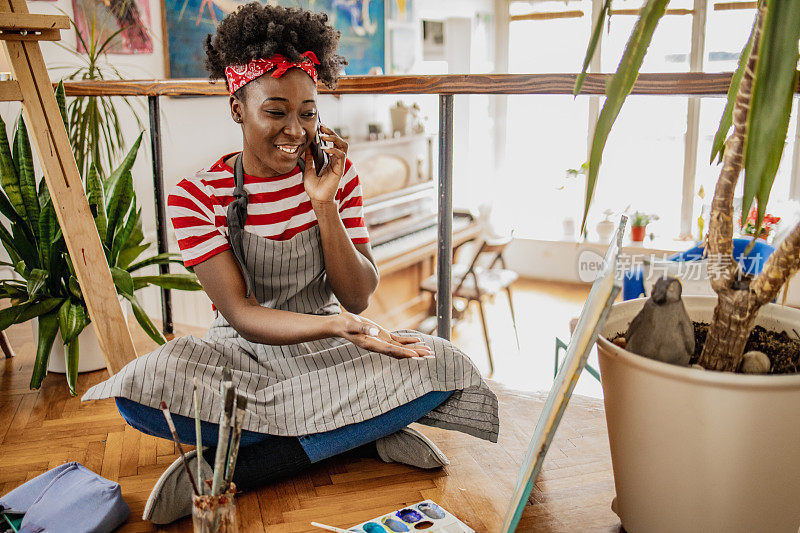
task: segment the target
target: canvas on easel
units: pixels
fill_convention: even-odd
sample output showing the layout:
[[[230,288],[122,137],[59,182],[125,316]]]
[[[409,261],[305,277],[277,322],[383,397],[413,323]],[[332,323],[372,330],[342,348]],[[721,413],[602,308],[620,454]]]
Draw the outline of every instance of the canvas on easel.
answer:
[[[93,218],[41,51],[39,40],[60,40],[60,30],[69,28],[69,17],[58,15],[29,14],[25,0],[0,0],[0,38],[12,71],[12,80],[0,81],[0,101],[21,101],[25,118],[43,170],[45,179],[78,281],[110,373],[114,373],[136,357],[135,348],[120,305],[113,280]]]
[[[541,470],[543,462],[581,372],[585,368],[588,357],[599,331],[602,327],[619,292],[621,283],[617,270],[617,259],[620,252],[622,239],[627,221],[627,217],[623,215],[616,232],[607,251],[599,274],[594,282],[570,341],[565,358],[552,386],[537,424],[516,483],[514,494],[508,508],[502,531],[508,533],[515,531],[536,480]]]

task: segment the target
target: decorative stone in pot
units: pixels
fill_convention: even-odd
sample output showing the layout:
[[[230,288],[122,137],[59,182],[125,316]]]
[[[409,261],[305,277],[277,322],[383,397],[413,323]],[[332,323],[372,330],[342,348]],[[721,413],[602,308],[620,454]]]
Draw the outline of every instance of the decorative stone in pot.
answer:
[[[646,301],[642,299],[616,303],[597,342],[617,498],[615,509],[627,532],[723,531],[727,533],[760,531],[797,533],[800,521],[800,375],[760,375],[725,373],[667,364],[636,355],[606,340],[626,330]],[[800,326],[800,310],[769,304],[762,308],[755,323],[772,331],[790,331]],[[717,297],[687,296],[682,299],[691,320],[710,322]]]

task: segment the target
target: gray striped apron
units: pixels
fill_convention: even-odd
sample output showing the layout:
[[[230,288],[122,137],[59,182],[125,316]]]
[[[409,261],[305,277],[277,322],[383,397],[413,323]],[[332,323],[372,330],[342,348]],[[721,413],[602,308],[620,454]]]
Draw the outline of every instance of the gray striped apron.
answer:
[[[363,349],[341,338],[329,338],[288,345],[266,345],[247,341],[217,312],[208,332],[203,338],[188,336],[177,338],[129,363],[113,376],[88,390],[81,400],[123,397],[157,409],[163,400],[173,413],[193,418],[193,379],[198,378],[200,414],[204,421],[218,423],[222,403],[220,394],[223,366],[231,369],[235,387],[248,401],[243,427],[250,431],[285,436],[296,436],[324,432],[372,418],[432,391],[455,391],[445,402],[418,421],[423,424],[461,431],[493,442],[497,441],[499,426],[497,399],[468,357],[449,341],[409,330],[400,330],[396,333],[417,335],[435,354],[435,359],[397,359]],[[293,312],[322,315],[340,312],[340,307],[327,280],[319,228],[315,226],[287,240],[272,240],[241,230],[241,248],[236,247],[257,301],[263,306]]]

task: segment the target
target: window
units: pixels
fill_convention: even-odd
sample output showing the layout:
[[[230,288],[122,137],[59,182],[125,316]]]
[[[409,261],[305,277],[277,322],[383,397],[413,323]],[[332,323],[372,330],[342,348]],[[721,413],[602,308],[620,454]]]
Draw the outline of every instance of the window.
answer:
[[[709,97],[700,99],[697,141],[696,168],[684,169],[687,146],[687,125],[692,112],[687,97],[630,96],[608,138],[588,225],[591,240],[594,226],[607,209],[617,212],[638,210],[658,214],[661,220],[647,228],[666,241],[688,231],[698,236],[696,220],[705,204],[710,204],[720,167],[709,164],[710,149],[726,99]],[[509,98],[507,169],[500,173],[505,181],[495,210],[503,222],[516,226],[518,236],[556,240],[563,236],[562,221],[568,217],[580,222],[585,183],[564,178],[566,169],[576,168],[586,159],[591,139],[589,126],[593,97],[602,108],[601,97],[520,96]],[[511,2],[509,72],[526,73],[576,72],[580,68],[591,33],[592,0],[561,2]],[[704,46],[702,69],[707,72],[733,72],[754,20],[755,9],[723,9],[710,1],[707,6],[705,34],[692,36],[694,0],[672,0],[667,15],[660,22],[642,66],[641,72],[689,72],[692,46]],[[636,20],[635,11],[643,2],[636,0],[614,4],[610,23],[601,36],[601,71],[614,73]],[[797,125],[795,101],[784,154],[774,186],[770,209],[790,194],[793,177],[792,161]],[[702,185],[705,200],[696,194]],[[551,18],[554,11],[565,18]],[[683,186],[694,188],[684,194]],[[595,0],[595,10],[602,3]]]
[[[565,170],[580,167],[586,158],[586,133],[588,125],[589,97],[551,96],[508,96],[506,166],[498,172],[498,192],[495,203],[495,216],[498,223],[516,228],[516,236],[535,238],[557,238],[562,236],[562,220],[567,216],[579,221],[583,201],[582,184],[565,178]],[[570,13],[566,18],[518,20],[511,22],[509,37],[509,71],[519,73],[572,72],[582,63],[591,26],[591,0],[569,2],[536,2],[536,13]],[[511,15],[525,15],[534,11],[529,3],[516,4],[511,3]]]

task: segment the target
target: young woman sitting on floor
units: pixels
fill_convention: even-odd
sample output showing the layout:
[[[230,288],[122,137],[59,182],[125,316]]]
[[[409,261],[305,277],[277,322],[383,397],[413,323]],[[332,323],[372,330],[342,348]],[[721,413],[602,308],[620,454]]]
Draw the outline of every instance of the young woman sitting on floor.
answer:
[[[198,378],[203,445],[216,447],[221,401],[220,389],[223,366],[231,370],[236,391],[248,400],[234,482],[243,492],[298,472],[318,461],[351,450],[424,468],[436,468],[449,462],[429,439],[405,426],[414,422],[456,430],[496,442],[498,431],[497,400],[467,356],[447,340],[410,331],[390,332],[360,315],[379,281],[364,222],[359,178],[347,155],[347,143],[318,121],[316,82],[333,88],[346,61],[336,53],[340,33],[328,24],[326,14],[252,3],[227,16],[206,42],[207,64],[212,79],[226,79],[232,119],[242,127],[242,152],[222,156],[216,163],[179,183],[168,198],[169,211],[185,264],[193,267],[217,312],[205,338],[187,336],[176,339],[126,365],[118,374],[88,390],[83,400],[115,397],[120,413],[130,425],[149,435],[171,438],[159,406],[163,400],[173,414],[181,441],[194,444],[193,380]],[[143,518],[165,524],[191,513],[191,487],[178,461],[161,476],[147,502]],[[319,129],[331,161],[318,177],[309,147]],[[214,448],[203,453],[206,462],[213,462]]]

